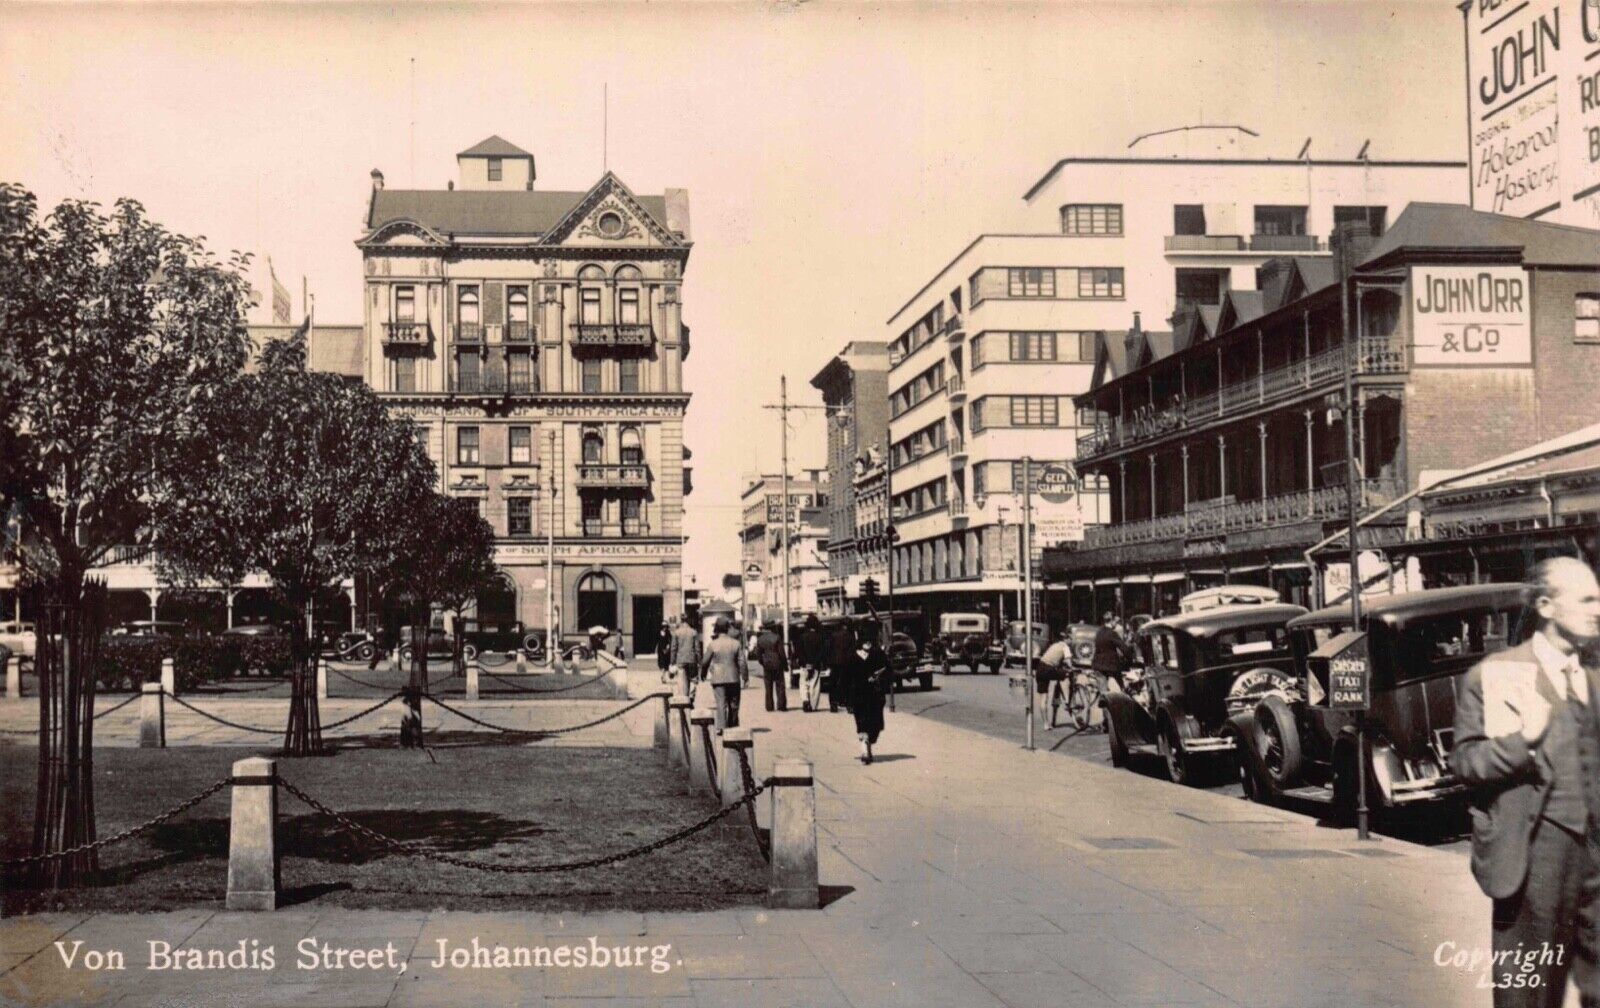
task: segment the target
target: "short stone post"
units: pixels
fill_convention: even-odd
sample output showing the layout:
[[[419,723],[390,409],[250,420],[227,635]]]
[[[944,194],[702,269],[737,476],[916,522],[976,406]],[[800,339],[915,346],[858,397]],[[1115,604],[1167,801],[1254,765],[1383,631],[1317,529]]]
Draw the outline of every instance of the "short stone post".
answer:
[[[687,714],[691,704],[690,699],[685,696],[674,696],[668,700],[669,712],[668,745],[670,764],[679,767],[686,767],[689,748],[689,740],[687,732]],[[673,736],[675,730],[679,737],[674,741]]]
[[[232,801],[230,821],[229,860],[225,906],[227,910],[275,910],[280,878],[276,834],[276,814],[277,810],[275,760],[257,757],[236,761],[233,765]]]
[[[474,658],[466,663],[466,688],[465,699],[473,701],[479,700],[480,692],[480,669],[479,662]]]
[[[176,682],[175,663],[173,658],[163,658],[161,665],[161,686],[168,694],[176,696],[178,692]]]
[[[671,712],[669,704],[670,697],[663,694],[660,698],[660,707],[653,724],[653,747],[658,749],[665,748],[670,751],[671,745],[671,737],[670,724]]]
[[[164,700],[165,694],[160,683],[145,682],[141,687],[140,713],[141,712],[139,747],[144,748],[166,748],[166,741],[164,723]]]
[[[5,671],[5,695],[7,699],[20,699],[21,695],[20,679],[21,675],[21,656],[8,653],[0,657],[0,661],[4,661]]]
[[[720,765],[719,784],[722,804],[726,806],[737,802],[744,794],[744,782],[742,754],[745,760],[753,760],[753,736],[748,728],[729,728],[724,730],[722,738],[722,757]]]
[[[319,700],[328,700],[328,672],[326,660],[320,656],[316,659],[316,682],[317,696]]]
[[[706,739],[715,719],[712,711],[701,709],[692,711],[690,716],[691,732],[690,730],[689,773],[691,787],[695,789],[710,789],[712,783],[710,779],[707,765],[708,751],[706,745]]]
[[[527,668],[526,659],[526,655],[523,650],[519,649],[516,654],[516,674],[521,675],[526,674]]]
[[[783,760],[776,763],[771,782],[771,812],[770,825],[771,851],[768,907],[786,909],[818,909],[819,901],[815,795],[811,762],[799,760]]]

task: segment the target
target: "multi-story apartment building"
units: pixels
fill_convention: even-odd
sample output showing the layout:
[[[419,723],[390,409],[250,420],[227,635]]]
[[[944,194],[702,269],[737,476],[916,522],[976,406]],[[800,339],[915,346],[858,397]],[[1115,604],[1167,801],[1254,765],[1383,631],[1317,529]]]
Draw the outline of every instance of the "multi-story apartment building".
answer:
[[[745,578],[746,622],[781,618],[784,596],[783,486],[782,474],[766,474],[750,479],[741,495],[741,564],[744,571],[759,570],[758,578]],[[827,542],[828,538],[827,512],[832,496],[828,469],[806,469],[789,477],[788,587],[790,613],[817,612],[818,591],[828,574]]]
[[[826,511],[828,530],[828,576],[819,589],[818,610],[825,615],[846,613],[860,593],[862,550],[856,540],[858,521],[855,480],[859,460],[870,447],[878,446],[880,458],[888,429],[887,382],[888,356],[883,342],[852,341],[811,379],[811,385],[821,392],[827,413],[828,467],[831,490]]]
[[[1589,386],[1600,361],[1600,233],[1480,213],[1458,206],[1418,203],[1407,207],[1387,233],[1374,241],[1365,222],[1344,223],[1332,238],[1333,260],[1296,256],[1259,266],[1257,290],[1230,290],[1218,306],[1186,311],[1171,334],[1146,334],[1103,348],[1093,389],[1077,398],[1077,408],[1097,426],[1078,442],[1078,471],[1108,485],[1111,524],[1089,529],[1082,547],[1046,555],[1050,579],[1070,588],[1074,616],[1120,607],[1126,612],[1171,613],[1183,592],[1224,582],[1272,585],[1290,601],[1311,602],[1314,576],[1304,554],[1348,521],[1346,423],[1351,423],[1361,512],[1394,500],[1428,477],[1452,472],[1599,421],[1600,405]],[[1409,515],[1402,506],[1362,535],[1376,551],[1362,562],[1362,578],[1408,579],[1402,551],[1383,548],[1406,539]],[[1354,410],[1343,404],[1343,385],[1353,368]]]
[[[474,499],[495,529],[503,589],[476,602],[480,619],[517,619],[541,629],[549,616],[568,635],[600,623],[632,636],[634,648],[653,649],[663,615],[683,612],[681,564],[685,450],[681,432],[689,399],[681,380],[691,332],[682,320],[681,282],[691,246],[686,191],[638,196],[608,171],[587,191],[538,191],[533,156],[496,136],[458,154],[458,181],[445,190],[389,190],[377,169],[360,240],[365,279],[363,376],[395,410],[415,421],[448,493]]]
[[[876,582],[880,595],[889,589],[887,577],[889,552],[888,525],[887,467],[881,450],[871,445],[857,460],[852,480],[854,498],[853,517],[855,525],[853,532],[853,548],[855,553],[854,582],[851,598],[860,598],[860,584],[869,578]]]
[[[1019,459],[1070,463],[1093,420],[1074,411],[1072,397],[1089,389],[1099,347],[1108,334],[1159,328],[1181,308],[1221,305],[1229,291],[1253,284],[1256,267],[1287,252],[1324,262],[1331,254],[1320,237],[1337,221],[1363,221],[1379,232],[1397,208],[1415,199],[1464,194],[1467,178],[1461,162],[1275,159],[1238,154],[1177,157],[1141,141],[1134,156],[1066,158],[1056,164],[1025,194],[1022,230],[979,235],[889,317],[890,482],[898,541],[893,554],[897,597],[930,613],[978,607],[1002,616],[1021,590]],[[1110,489],[1103,473],[1080,475],[1078,501],[1087,524],[1106,520]]]

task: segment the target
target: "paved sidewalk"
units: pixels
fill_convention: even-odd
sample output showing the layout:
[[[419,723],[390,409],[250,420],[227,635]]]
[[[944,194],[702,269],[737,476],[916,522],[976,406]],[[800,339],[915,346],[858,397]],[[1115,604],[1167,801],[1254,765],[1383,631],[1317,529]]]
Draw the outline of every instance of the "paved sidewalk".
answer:
[[[1350,831],[1321,828],[1301,817],[1013,745],[921,718],[892,714],[874,766],[860,766],[848,714],[764,714],[755,690],[745,693],[746,722],[756,727],[758,774],[782,755],[812,759],[818,782],[821,875],[828,904],[822,912],[747,910],[697,914],[532,914],[392,913],[302,908],[264,916],[200,911],[155,915],[43,916],[0,922],[0,1002],[25,1004],[387,1006],[434,1005],[898,1006],[967,1008],[1147,1005],[1165,1008],[1488,1005],[1477,975],[1433,963],[1441,942],[1470,951],[1487,945],[1488,905],[1470,880],[1464,858],[1392,841],[1362,846]],[[440,945],[586,943],[591,935],[607,946],[671,946],[671,969],[433,969]],[[278,950],[275,971],[145,972],[145,938],[223,950],[253,938]],[[295,944],[308,936],[350,946],[394,946],[407,970],[297,970]],[[130,968],[121,974],[63,970],[52,942],[62,937],[90,948],[123,947]]]

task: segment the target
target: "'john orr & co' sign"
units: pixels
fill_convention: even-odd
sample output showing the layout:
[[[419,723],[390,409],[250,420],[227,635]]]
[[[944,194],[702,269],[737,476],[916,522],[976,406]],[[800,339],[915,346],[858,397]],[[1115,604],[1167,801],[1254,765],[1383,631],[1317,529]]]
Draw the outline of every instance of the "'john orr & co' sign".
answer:
[[[1529,286],[1527,273],[1519,266],[1462,267],[1458,266],[1417,266],[1411,270],[1410,300],[1415,366],[1482,366],[1499,367],[1531,364],[1532,347],[1529,323]]]

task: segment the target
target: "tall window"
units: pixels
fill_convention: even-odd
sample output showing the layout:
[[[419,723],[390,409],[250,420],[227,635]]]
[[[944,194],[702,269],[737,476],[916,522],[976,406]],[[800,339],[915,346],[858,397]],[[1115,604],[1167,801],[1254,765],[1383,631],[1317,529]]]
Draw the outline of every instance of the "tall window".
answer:
[[[491,157],[487,159],[487,177],[489,181],[501,181],[503,177],[503,168],[502,159],[498,157]]]
[[[1069,204],[1061,208],[1062,233],[1070,235],[1119,235],[1123,233],[1122,208],[1121,204]]]
[[[974,434],[981,432],[985,429],[985,409],[986,399],[978,399],[969,406],[969,427]]]
[[[1114,299],[1124,297],[1124,272],[1122,268],[1082,268],[1077,271],[1078,277],[1078,297],[1087,299],[1098,298]]]
[[[1600,342],[1600,292],[1586,292],[1575,295],[1574,302],[1575,330],[1575,342],[1592,343]]]
[[[584,434],[582,444],[582,454],[583,462],[587,464],[600,464],[603,460],[604,442],[599,432],[590,430]]]
[[[514,392],[534,392],[533,386],[531,362],[531,353],[525,349],[511,349],[508,355],[509,391]]]
[[[508,534],[512,536],[524,536],[532,534],[532,498],[524,496],[507,498],[508,512]]]
[[[482,355],[475,347],[457,351],[457,382],[459,391],[470,392],[479,392],[482,388]]]
[[[585,535],[597,536],[602,534],[603,512],[603,501],[596,497],[585,497],[582,502],[582,518]]]
[[[640,322],[639,303],[640,291],[636,288],[623,288],[618,291],[618,322],[626,324],[636,324]]]
[[[1058,399],[1054,396],[1012,396],[1010,402],[1011,425],[1016,426],[1044,426],[1053,427],[1058,425]]]
[[[623,393],[636,393],[640,391],[640,361],[635,358],[625,358],[620,361],[619,391]]]
[[[621,503],[621,514],[623,526],[623,534],[635,536],[643,534],[642,519],[642,502],[637,498],[622,498]]]
[[[1029,362],[1052,361],[1057,360],[1057,341],[1055,332],[1011,332],[1010,337],[1010,359],[1015,362]]]
[[[970,350],[970,365],[973,370],[985,364],[984,351],[985,338],[983,335],[973,336],[969,342]]]
[[[531,428],[526,426],[512,426],[509,430],[509,462],[514,465],[527,465],[532,463],[531,442]]]
[[[1054,298],[1055,294],[1055,277],[1053,268],[1010,268],[1008,272],[1008,295],[1013,298],[1030,297]]]
[[[581,391],[589,393],[601,392],[601,361],[592,359],[586,359],[581,362]]]
[[[479,428],[475,426],[463,426],[457,428],[457,464],[466,465],[475,465],[480,463],[480,453]]]
[[[459,289],[458,298],[458,321],[465,325],[476,325],[481,322],[479,292],[477,286],[464,286]]]
[[[644,459],[640,431],[636,428],[630,427],[622,430],[620,434],[620,455],[622,464],[642,465]]]
[[[513,325],[521,324],[525,326],[529,319],[529,295],[526,287],[514,287],[509,290],[507,298],[507,322]]]
[[[415,322],[415,289],[412,285],[395,287],[395,321],[400,322]]]
[[[599,324],[601,320],[601,291],[597,288],[586,288],[581,289],[580,320],[581,324]]]
[[[416,358],[409,356],[399,356],[394,359],[395,377],[394,392],[417,392]]]

